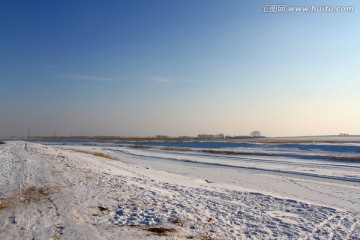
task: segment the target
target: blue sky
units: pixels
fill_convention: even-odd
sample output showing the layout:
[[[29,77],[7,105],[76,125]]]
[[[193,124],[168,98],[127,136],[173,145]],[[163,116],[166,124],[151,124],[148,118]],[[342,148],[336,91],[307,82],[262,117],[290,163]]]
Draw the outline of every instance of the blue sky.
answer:
[[[0,6],[0,136],[26,135],[29,128],[32,135],[63,135],[99,135],[150,136],[158,134],[177,135],[195,135],[199,133],[223,133],[231,135],[247,135],[251,131],[257,129],[267,136],[312,135],[347,133],[360,134],[360,54],[360,4],[356,1],[290,1],[288,5],[312,5],[355,6],[354,13],[261,13],[261,6],[269,1],[201,0],[166,1],[154,0],[134,1],[1,1]]]

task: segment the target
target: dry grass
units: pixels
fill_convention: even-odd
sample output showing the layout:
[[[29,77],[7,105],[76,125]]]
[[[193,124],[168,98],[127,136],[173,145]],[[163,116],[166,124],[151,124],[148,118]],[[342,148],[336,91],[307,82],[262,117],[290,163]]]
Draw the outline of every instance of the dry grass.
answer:
[[[31,203],[36,203],[40,202],[45,199],[45,201],[50,194],[50,193],[49,189],[41,187],[31,187],[24,189],[21,193],[21,197],[20,201],[23,201],[28,203],[33,202]]]
[[[11,195],[5,198],[1,198],[0,201],[0,210],[8,208],[14,208],[21,205],[26,204],[33,203],[37,203],[45,199],[46,200],[50,194],[50,192],[49,188],[32,186],[21,191],[20,194],[18,192]]]
[[[3,198],[2,200],[1,198],[0,203],[0,210],[5,209],[7,205],[6,204],[6,203]]]
[[[14,207],[16,206],[18,202],[20,202],[19,196],[17,194],[17,197],[12,196],[0,199],[0,210],[2,210],[8,208]]]
[[[200,150],[200,152],[202,152],[214,154],[218,154],[235,155],[251,155],[255,153],[249,152],[234,151],[224,150],[215,150],[203,149],[205,150]]]
[[[360,162],[360,155],[359,157],[357,156],[330,156],[329,159],[337,161],[345,161],[356,162]]]
[[[141,149],[155,149],[171,151],[175,151],[194,152],[202,152],[214,154],[218,154],[235,155],[250,155],[257,154],[259,153],[249,152],[238,151],[222,150],[216,150],[206,149],[198,150],[189,148],[175,147],[162,147],[147,145],[134,145],[130,147]],[[276,156],[274,154],[262,153],[260,154],[263,154],[272,156]]]
[[[167,236],[168,233],[176,232],[176,229],[175,228],[171,228],[155,227],[150,227],[152,228],[147,228],[144,230],[157,234],[159,236]]]
[[[201,152],[215,154],[237,155],[248,155],[259,154],[259,153],[249,152],[238,151],[222,150],[218,150],[204,149],[198,150],[189,148],[175,147],[161,147],[149,145],[134,145],[129,147],[143,149],[155,149],[171,151],[175,151],[194,152]],[[263,153],[260,154],[263,154],[273,156],[275,156],[275,154]]]
[[[99,211],[103,212],[104,211],[109,211],[109,208],[101,206],[98,206]]]
[[[173,218],[175,219],[170,219],[170,223],[171,221],[174,225],[179,226],[183,226],[183,222],[178,218]]]
[[[198,150],[198,152],[201,152],[215,154],[235,155],[252,155],[269,156],[283,156],[284,154],[273,153],[259,152],[240,151],[224,150],[219,150],[205,149],[201,149],[203,150]]]
[[[264,153],[247,152],[241,151],[220,150],[204,149],[198,150],[189,148],[175,147],[161,147],[149,145],[134,145],[129,147],[143,149],[155,149],[171,151],[175,151],[192,152],[200,152],[213,154],[217,154],[236,155],[254,155],[273,156],[278,156],[278,154]]]
[[[98,157],[100,157],[112,160],[118,160],[120,159],[110,156],[110,155],[98,152],[93,152],[81,150],[73,149],[68,149],[70,150],[81,153],[92,155]]]
[[[146,145],[133,145],[130,147],[134,148],[143,149],[147,149],[156,148],[154,146]]]
[[[159,236],[166,236],[170,233],[175,233],[178,231],[174,228],[168,228],[157,226],[159,227],[152,226],[154,227],[148,227],[140,225],[133,224],[131,225],[127,225],[130,227],[136,228],[153,233]]]
[[[48,196],[50,194],[49,190],[41,187],[40,188],[34,187],[29,187],[22,191],[22,197],[27,198],[36,198]]]

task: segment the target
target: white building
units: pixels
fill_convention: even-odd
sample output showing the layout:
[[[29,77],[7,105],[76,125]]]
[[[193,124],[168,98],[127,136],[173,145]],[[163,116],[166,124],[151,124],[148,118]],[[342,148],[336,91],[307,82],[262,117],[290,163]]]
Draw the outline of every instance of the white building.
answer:
[[[261,132],[256,130],[254,132],[253,130],[250,134],[251,137],[261,137]]]

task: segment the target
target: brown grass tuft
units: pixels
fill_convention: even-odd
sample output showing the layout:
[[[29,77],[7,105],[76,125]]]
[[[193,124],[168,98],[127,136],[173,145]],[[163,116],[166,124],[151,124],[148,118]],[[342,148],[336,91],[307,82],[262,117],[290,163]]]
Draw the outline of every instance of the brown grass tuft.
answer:
[[[175,225],[179,226],[183,226],[183,222],[178,218],[173,218],[175,219],[170,219],[170,223],[171,222]]]
[[[176,232],[176,229],[174,228],[169,228],[157,227],[154,227],[145,229],[146,230],[153,233],[157,234],[159,236],[165,236],[168,234],[166,233]]]
[[[120,159],[110,156],[110,155],[98,152],[93,152],[81,150],[73,149],[68,149],[76,152],[77,152],[91,155],[104,158],[112,160],[118,160]]]
[[[8,208],[14,208],[24,204],[35,203],[37,203],[47,198],[50,194],[50,193],[49,189],[42,187],[36,187],[32,186],[23,190],[19,193],[20,192],[13,193],[12,195],[8,196],[5,198],[0,199],[0,210]]]
[[[0,210],[7,209],[5,208],[15,207],[17,203],[19,200],[18,196],[17,198],[11,197],[6,197],[8,198],[4,198],[0,199]]]
[[[5,209],[6,208],[6,204],[4,200],[0,200],[0,210]]]
[[[25,189],[21,192],[21,196],[23,200],[25,200],[33,202],[38,202],[42,199],[47,197],[50,193],[49,190],[41,187],[37,188],[38,187],[30,187]]]
[[[154,148],[154,146],[146,145],[132,145],[131,147],[133,148],[146,149]]]
[[[28,197],[36,195],[37,196],[47,196],[49,195],[49,191],[47,189],[40,187],[41,188],[32,187],[28,187],[30,188],[26,188],[22,193],[23,197],[30,196]]]
[[[105,211],[109,211],[109,208],[101,206],[98,206],[98,208],[101,212]]]

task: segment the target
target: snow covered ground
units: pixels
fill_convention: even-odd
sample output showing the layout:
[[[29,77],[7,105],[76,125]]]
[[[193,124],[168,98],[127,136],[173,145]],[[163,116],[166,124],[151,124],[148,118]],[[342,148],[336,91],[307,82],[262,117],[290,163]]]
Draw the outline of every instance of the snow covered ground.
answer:
[[[312,145],[302,145],[269,149],[261,145],[234,149],[248,154],[235,155],[217,154],[195,151],[170,151],[157,148],[142,149],[129,146],[81,146],[69,145],[47,146],[17,141],[10,141],[0,145],[0,239],[270,239],[360,239],[360,163],[356,161],[331,161],[331,157],[357,158],[360,154],[358,145]]]

